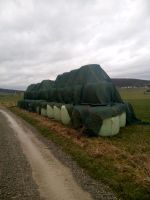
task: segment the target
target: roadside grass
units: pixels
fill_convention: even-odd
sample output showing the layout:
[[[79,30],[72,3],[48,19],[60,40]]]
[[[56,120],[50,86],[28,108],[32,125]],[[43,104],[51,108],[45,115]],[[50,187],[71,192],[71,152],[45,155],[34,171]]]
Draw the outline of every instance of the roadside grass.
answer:
[[[135,125],[129,126],[122,128],[120,132],[117,136],[113,137],[105,138],[100,137],[98,138],[89,138],[81,134],[77,131],[63,125],[53,120],[50,120],[34,113],[30,113],[24,110],[17,108],[11,108],[11,112],[12,111],[27,121],[34,126],[39,130],[41,134],[50,139],[62,148],[62,150],[66,152],[71,155],[74,160],[83,168],[86,170],[89,175],[98,180],[100,180],[109,185],[117,194],[119,198],[127,200],[131,199],[136,200],[146,200],[150,199],[150,126],[146,125]],[[124,100],[126,100],[132,103],[135,109],[137,116],[144,120],[150,121],[150,109],[149,109],[150,96],[145,97],[141,89],[137,90],[133,89],[129,91],[125,90],[120,92]]]
[[[86,170],[89,175],[98,180],[100,180],[109,185],[117,194],[118,198],[127,199],[135,199],[139,200],[146,199],[148,200],[150,196],[149,185],[149,180],[145,180],[144,185],[142,178],[138,180],[136,176],[138,170],[142,173],[144,173],[143,169],[143,163],[140,167],[141,162],[141,158],[145,162],[146,157],[140,153],[140,158],[139,154],[135,156],[131,150],[132,154],[129,153],[129,151],[125,150],[124,145],[120,143],[123,138],[118,141],[113,138],[89,138],[80,134],[66,127],[64,131],[63,125],[59,125],[57,122],[53,121],[50,123],[48,119],[44,118],[33,113],[28,113],[27,111],[21,110],[17,108],[10,109],[16,114],[34,126],[46,137],[50,139],[62,148],[62,150],[70,154],[75,161],[83,168]],[[56,131],[59,127],[60,132],[62,130],[63,133]],[[54,131],[52,125],[57,127]],[[143,177],[146,177],[145,173]]]
[[[22,95],[20,94],[10,94],[0,93],[0,107],[12,107],[17,105],[18,99],[19,101],[22,97]]]

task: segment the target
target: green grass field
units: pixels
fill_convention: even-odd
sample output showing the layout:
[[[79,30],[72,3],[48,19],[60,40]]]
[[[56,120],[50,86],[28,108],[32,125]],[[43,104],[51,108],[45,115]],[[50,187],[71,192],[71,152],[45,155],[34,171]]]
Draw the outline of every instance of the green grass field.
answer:
[[[24,96],[21,94],[8,94],[0,93],[0,107],[12,107],[17,105],[17,101],[19,100]]]
[[[143,120],[150,121],[150,94],[144,94],[145,89],[141,88],[133,88],[135,89],[130,88],[128,89],[119,89],[119,91],[121,95],[124,100],[125,101],[126,101],[130,102],[133,106],[136,114],[138,118],[142,119]]]
[[[36,127],[39,131],[43,135],[54,142],[58,145],[60,145],[63,150],[72,156],[72,157],[80,166],[86,170],[89,175],[98,180],[102,180],[103,182],[108,184],[117,194],[119,199],[132,200],[150,200],[150,125],[133,125],[122,128],[117,136],[109,138],[101,138],[103,137],[95,138],[89,138],[83,135],[80,135],[75,131],[68,127],[65,127],[59,123],[48,119],[38,115],[34,113],[30,113],[26,111],[22,110],[18,108],[11,108],[12,111]],[[122,97],[125,101],[131,102],[135,110],[137,117],[145,121],[150,121],[150,95],[144,95],[144,89],[120,89],[120,93]],[[15,102],[21,97],[11,97],[6,99],[4,98],[0,98],[0,105],[6,106],[10,106],[15,104]]]

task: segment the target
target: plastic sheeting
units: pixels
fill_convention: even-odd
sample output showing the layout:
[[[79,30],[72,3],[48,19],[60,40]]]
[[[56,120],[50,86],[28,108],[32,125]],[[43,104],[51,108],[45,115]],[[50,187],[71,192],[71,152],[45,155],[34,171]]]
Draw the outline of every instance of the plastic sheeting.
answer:
[[[86,130],[86,133],[90,135],[99,135],[99,132],[104,120],[119,116],[120,115],[127,110],[125,104],[113,104],[115,105],[101,106],[92,106],[86,105],[74,106],[72,114],[72,123],[74,128],[80,128],[84,126]],[[115,132],[111,134],[114,135],[118,131],[113,131]],[[113,128],[114,130],[114,126],[112,126]],[[119,127],[120,129],[120,124]],[[118,118],[119,120],[119,117]],[[115,125],[115,122],[114,123]]]
[[[54,118],[54,110],[52,106],[48,105],[47,106],[47,116],[50,118]]]
[[[98,135],[103,136],[113,136],[119,133],[120,126],[119,121],[119,116],[115,116],[117,117],[108,118],[103,120],[101,127],[99,131]]]
[[[46,117],[47,115],[47,110],[45,108],[41,108],[41,115]]]
[[[40,107],[38,105],[36,108],[36,111],[39,115],[40,113]]]
[[[61,120],[63,124],[68,125],[71,123],[71,117],[70,117],[67,109],[66,106],[63,105],[61,108]]]
[[[44,100],[50,102],[55,102],[65,104],[76,104],[74,105],[83,104],[98,105],[116,103],[122,103],[121,97],[120,96],[114,85],[109,77],[99,65],[93,64],[92,65],[88,65],[80,67],[80,68],[57,76],[56,80],[55,81],[45,80],[40,83],[30,85],[27,89],[24,96],[25,99],[36,100]]]
[[[126,104],[118,104],[103,106],[78,105],[65,104],[63,105],[56,102],[51,102],[27,100],[23,100],[20,104],[21,105],[20,107],[24,108],[30,111],[34,112],[34,110],[43,116],[48,116],[49,118],[53,118],[58,121],[62,121],[62,123],[67,125],[70,124],[76,129],[84,127],[85,129],[87,134],[97,136],[95,135],[109,136],[114,135],[118,133],[118,128],[116,127],[124,127],[126,124],[126,111],[128,107],[126,107]],[[119,120],[119,126],[116,126],[117,123],[116,116]]]
[[[55,81],[45,80],[40,83],[30,85],[27,89],[24,96],[24,100],[18,102],[18,106],[33,112],[37,112],[37,107],[39,107],[39,114],[41,111],[41,115],[48,116],[49,118],[53,118],[65,124],[72,123],[73,128],[79,128],[84,127],[86,133],[93,136],[102,135],[114,135],[118,133],[120,127],[124,127],[126,124],[131,124],[137,120],[131,105],[123,102],[116,88],[112,82],[110,78],[102,68],[98,65],[93,64],[91,65],[82,66],[78,69],[73,70],[69,72],[58,75]]]
[[[59,107],[55,106],[53,107],[54,111],[54,119],[58,121],[61,121],[61,111]]]
[[[120,127],[125,127],[126,125],[126,112],[123,112],[119,117],[119,121]]]

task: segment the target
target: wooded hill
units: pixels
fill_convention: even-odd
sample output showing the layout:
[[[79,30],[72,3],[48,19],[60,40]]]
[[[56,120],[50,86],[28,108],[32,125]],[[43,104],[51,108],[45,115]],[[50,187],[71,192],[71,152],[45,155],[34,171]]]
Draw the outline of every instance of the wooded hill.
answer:
[[[11,94],[20,93],[24,91],[16,90],[8,89],[4,89],[0,88],[0,93],[4,93],[2,94],[6,93],[9,94],[7,93]]]
[[[150,87],[150,80],[143,80],[137,79],[121,78],[112,78],[113,83],[118,87],[142,87],[147,86],[149,85]],[[4,89],[0,88],[0,93],[11,93],[11,94],[23,92],[24,91],[16,90],[8,89]]]
[[[142,87],[147,86],[149,85],[150,87],[150,80],[144,80],[136,79],[122,78],[113,78],[112,80],[114,84],[118,87]]]

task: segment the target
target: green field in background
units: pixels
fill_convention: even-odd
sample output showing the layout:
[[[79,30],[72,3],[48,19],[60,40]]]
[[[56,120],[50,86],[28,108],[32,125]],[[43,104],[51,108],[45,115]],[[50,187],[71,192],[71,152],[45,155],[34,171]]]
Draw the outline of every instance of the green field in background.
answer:
[[[130,102],[133,106],[137,117],[141,119],[146,121],[150,121],[150,92],[149,94],[145,94],[146,89],[144,88],[122,88],[118,90],[120,91],[119,92],[124,101]]]

